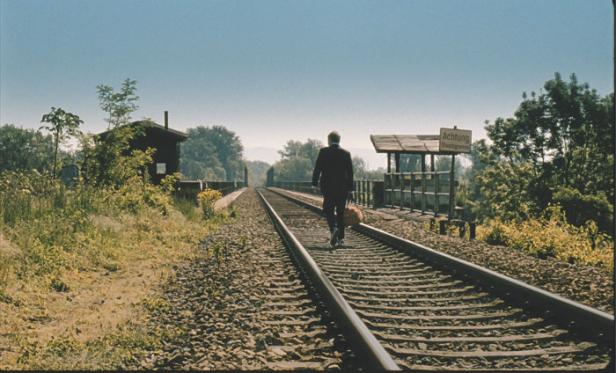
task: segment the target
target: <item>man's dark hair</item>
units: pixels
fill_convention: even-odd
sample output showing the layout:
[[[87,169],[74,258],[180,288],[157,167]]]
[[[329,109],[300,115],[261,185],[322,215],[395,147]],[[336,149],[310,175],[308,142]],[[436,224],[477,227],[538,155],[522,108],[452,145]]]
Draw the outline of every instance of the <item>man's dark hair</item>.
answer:
[[[328,141],[331,143],[339,143],[340,141],[340,136],[338,132],[337,131],[333,131],[328,134]]]

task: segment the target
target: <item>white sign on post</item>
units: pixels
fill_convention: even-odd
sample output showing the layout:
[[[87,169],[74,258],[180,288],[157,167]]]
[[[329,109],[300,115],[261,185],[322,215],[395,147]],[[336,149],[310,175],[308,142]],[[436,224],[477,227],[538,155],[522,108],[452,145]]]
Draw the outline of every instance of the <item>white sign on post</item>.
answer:
[[[458,129],[454,127],[453,129],[449,128],[440,128],[439,147],[439,152],[470,153],[471,149],[472,137],[472,130],[464,130]]]

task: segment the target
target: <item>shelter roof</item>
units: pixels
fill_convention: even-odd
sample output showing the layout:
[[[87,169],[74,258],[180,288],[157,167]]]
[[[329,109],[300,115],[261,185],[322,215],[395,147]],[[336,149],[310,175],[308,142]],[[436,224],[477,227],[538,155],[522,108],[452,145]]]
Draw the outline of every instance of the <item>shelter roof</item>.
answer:
[[[162,125],[150,120],[143,120],[139,121],[134,121],[127,125],[136,126],[140,125],[146,128],[150,128],[157,132],[161,133],[172,138],[174,138],[179,141],[184,141],[189,137],[186,133],[168,128],[166,128]],[[99,136],[104,136],[108,133],[114,129],[100,133]]]
[[[377,153],[396,153],[419,154],[423,153],[446,154],[452,154],[449,152],[439,152],[439,135],[397,135],[371,135],[370,137]]]

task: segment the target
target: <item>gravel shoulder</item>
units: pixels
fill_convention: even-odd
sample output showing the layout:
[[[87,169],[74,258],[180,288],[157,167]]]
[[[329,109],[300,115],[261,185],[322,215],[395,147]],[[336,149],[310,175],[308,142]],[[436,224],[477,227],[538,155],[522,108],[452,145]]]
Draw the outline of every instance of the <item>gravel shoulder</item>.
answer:
[[[487,268],[514,278],[614,315],[614,281],[613,276],[598,268],[588,266],[571,264],[551,259],[541,259],[525,253],[507,247],[489,245],[483,242],[463,240],[457,237],[443,236],[423,229],[419,223],[404,219],[385,219],[377,214],[367,213],[365,223],[393,234]],[[294,192],[288,192],[294,196],[314,205],[320,206],[321,197]]]
[[[231,219],[202,243],[204,257],[177,267],[175,278],[166,285],[160,302],[162,306],[154,308],[150,317],[151,328],[174,330],[174,338],[164,341],[162,350],[153,352],[140,366],[144,368],[215,370],[288,370],[301,369],[318,370],[343,368],[342,363],[346,353],[343,339],[330,320],[325,319],[301,281],[278,235],[261,205],[256,192],[251,188],[240,195],[232,206]]]

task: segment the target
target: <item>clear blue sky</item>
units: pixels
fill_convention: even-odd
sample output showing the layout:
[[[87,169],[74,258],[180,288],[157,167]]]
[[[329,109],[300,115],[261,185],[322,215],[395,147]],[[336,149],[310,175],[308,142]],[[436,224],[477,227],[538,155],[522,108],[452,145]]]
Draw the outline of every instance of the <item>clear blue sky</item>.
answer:
[[[97,105],[96,84],[107,84],[117,87],[127,76],[138,81],[140,108],[133,118],[151,117],[162,123],[162,112],[169,109],[171,126],[181,130],[198,125],[222,124],[237,133],[246,147],[280,148],[287,139],[324,139],[328,130],[339,129],[344,147],[371,148],[369,133],[437,133],[440,126],[472,129],[474,139],[484,137],[483,120],[512,115],[524,91],[538,90],[558,70],[565,78],[573,72],[603,95],[612,91],[612,2],[608,0],[322,1],[63,1],[0,0],[0,121],[37,129],[41,116],[53,106],[62,107],[83,117],[87,131],[96,132],[105,129],[104,115]]]

